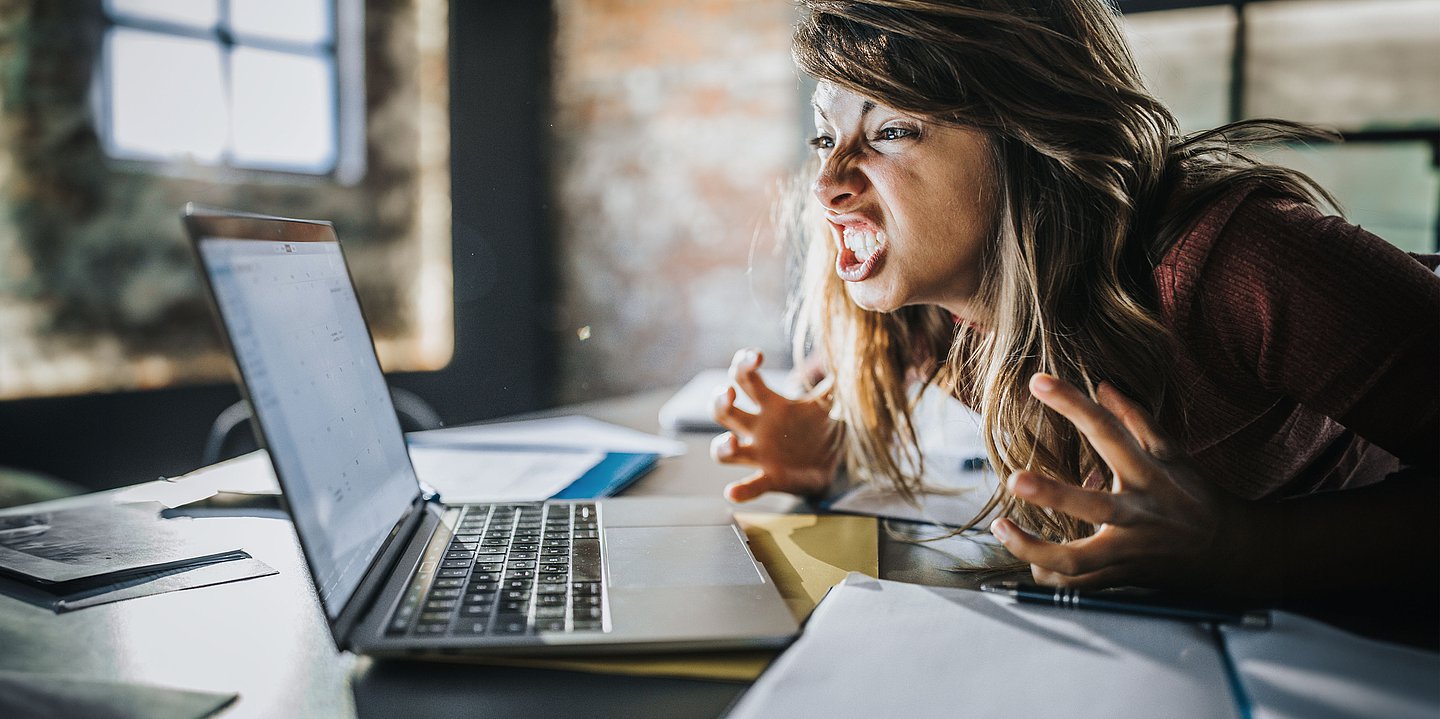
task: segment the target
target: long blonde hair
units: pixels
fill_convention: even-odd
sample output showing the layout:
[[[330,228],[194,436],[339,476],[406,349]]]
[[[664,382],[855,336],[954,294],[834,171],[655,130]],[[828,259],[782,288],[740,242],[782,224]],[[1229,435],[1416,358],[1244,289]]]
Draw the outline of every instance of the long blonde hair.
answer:
[[[867,312],[850,301],[834,271],[835,247],[818,225],[811,228],[797,311],[796,351],[818,351],[832,375],[835,413],[845,424],[844,464],[853,478],[890,482],[907,498],[920,491],[923,462],[912,417],[915,373],[962,399],[979,411],[990,461],[1002,482],[973,524],[996,508],[1051,542],[1073,539],[1094,531],[1086,523],[1020,501],[1006,492],[1003,479],[1022,468],[1076,484],[1109,485],[1110,474],[1097,453],[1068,420],[1040,404],[1028,393],[1028,378],[1037,371],[1054,374],[1091,393],[1106,380],[1151,411],[1172,433],[1183,434],[1183,398],[1178,398],[1170,368],[1175,344],[1161,317],[1151,274],[1157,261],[1206,205],[1239,183],[1258,182],[1269,191],[1309,201],[1334,202],[1303,175],[1252,161],[1240,149],[1249,142],[1315,136],[1307,127],[1276,121],[1240,123],[1184,139],[1172,114],[1145,89],[1112,10],[1101,0],[873,0],[801,0],[809,12],[795,28],[793,57],[804,72],[889,107],[940,122],[978,129],[987,136],[998,186],[992,191],[998,219],[982,260],[982,279],[973,304],[987,310],[982,329],[957,321],[939,307],[910,306],[891,313]]]

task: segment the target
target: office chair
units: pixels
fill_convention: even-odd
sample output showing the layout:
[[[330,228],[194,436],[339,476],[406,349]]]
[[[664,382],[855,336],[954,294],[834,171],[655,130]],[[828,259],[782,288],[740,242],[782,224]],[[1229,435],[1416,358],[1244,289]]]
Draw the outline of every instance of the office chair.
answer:
[[[208,466],[253,450],[258,446],[252,433],[236,430],[246,425],[252,413],[248,400],[241,399],[221,412],[212,423],[202,455],[201,466]],[[389,392],[403,431],[417,431],[439,428],[442,424],[439,414],[417,395],[410,391],[392,387]]]

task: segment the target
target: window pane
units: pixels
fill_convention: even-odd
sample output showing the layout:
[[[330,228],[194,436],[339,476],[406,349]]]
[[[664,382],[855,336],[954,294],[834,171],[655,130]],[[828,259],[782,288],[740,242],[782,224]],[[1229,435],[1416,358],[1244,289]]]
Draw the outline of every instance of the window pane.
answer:
[[[151,159],[188,158],[213,165],[221,159],[226,142],[227,126],[219,46],[211,42],[119,28],[109,32],[107,52],[109,60],[110,144],[117,155]]]
[[[218,0],[106,0],[106,9],[111,16],[142,20],[166,22],[184,26],[202,29],[210,29],[215,27],[219,19],[219,7]]]
[[[229,7],[231,29],[242,39],[267,40],[277,40],[312,45],[327,44],[332,36],[331,3],[327,0],[231,0]]]
[[[1283,148],[1265,154],[1268,159],[1304,171],[1333,193],[1344,208],[1348,220],[1408,251],[1417,252],[1436,252],[1436,216],[1440,208],[1440,169],[1433,164],[1431,146],[1425,142],[1395,142]]]
[[[1433,127],[1440,123],[1440,83],[1434,79],[1440,65],[1440,3],[1430,0],[1295,0],[1287,2],[1263,2],[1246,6],[1250,57],[1247,68],[1246,114],[1252,117],[1275,117],[1327,124],[1350,130],[1419,125]]]
[[[1125,27],[1136,61],[1151,91],[1167,104],[1185,131],[1206,129],[1223,124],[1229,120],[1229,86],[1236,17],[1232,6],[1221,6],[1130,14],[1125,17]]]
[[[237,166],[284,169],[301,172],[324,173],[333,169],[335,158],[336,129],[333,63],[324,58],[237,47],[231,56],[233,105],[234,109],[233,160]]]

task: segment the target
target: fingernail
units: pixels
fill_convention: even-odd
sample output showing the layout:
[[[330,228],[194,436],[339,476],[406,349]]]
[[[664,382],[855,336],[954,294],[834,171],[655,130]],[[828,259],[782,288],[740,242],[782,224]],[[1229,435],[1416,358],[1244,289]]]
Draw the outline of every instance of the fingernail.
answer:
[[[747,367],[752,367],[758,362],[758,354],[756,350],[752,348],[748,348],[741,351],[740,356],[740,365]]]
[[[1003,542],[1008,539],[1008,530],[1002,522],[1002,521],[998,519],[991,522],[990,529],[992,534]]]
[[[1008,481],[1009,490],[1014,494],[1018,496],[1027,496],[1032,494],[1036,488],[1034,480],[1027,475],[1018,473],[1012,474]]]
[[[1054,390],[1057,386],[1057,380],[1054,376],[1044,373],[1038,373],[1033,376],[1031,384],[1032,388],[1038,391],[1047,392]]]

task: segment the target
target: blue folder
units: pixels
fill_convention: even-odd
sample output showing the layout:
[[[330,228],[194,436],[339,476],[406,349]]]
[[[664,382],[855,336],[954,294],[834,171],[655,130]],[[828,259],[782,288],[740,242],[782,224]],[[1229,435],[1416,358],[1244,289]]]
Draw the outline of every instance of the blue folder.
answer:
[[[606,457],[565,488],[553,495],[552,499],[593,499],[614,495],[622,491],[652,469],[657,462],[659,455],[652,453],[635,453],[609,452]]]

